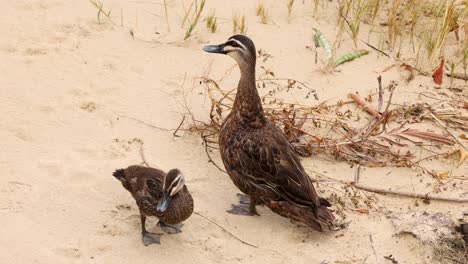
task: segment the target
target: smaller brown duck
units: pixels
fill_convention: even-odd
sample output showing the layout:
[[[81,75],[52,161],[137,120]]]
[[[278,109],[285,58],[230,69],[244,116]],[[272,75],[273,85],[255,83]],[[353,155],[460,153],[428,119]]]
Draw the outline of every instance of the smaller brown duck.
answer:
[[[160,244],[160,234],[152,233],[146,231],[145,224],[147,216],[156,216],[159,220],[158,224],[165,232],[173,234],[180,233],[181,222],[187,219],[192,214],[194,206],[192,197],[186,186],[183,174],[177,169],[170,170],[167,174],[158,169],[134,165],[124,169],[117,169],[112,175],[122,183],[124,188],[128,190],[136,201],[140,211],[142,234],[143,243],[147,246],[154,243]]]

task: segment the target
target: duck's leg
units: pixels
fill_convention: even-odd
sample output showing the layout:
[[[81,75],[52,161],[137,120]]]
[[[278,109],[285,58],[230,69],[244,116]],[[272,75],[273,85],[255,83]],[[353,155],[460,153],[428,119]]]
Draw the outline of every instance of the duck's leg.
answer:
[[[232,208],[229,210],[227,210],[228,213],[240,215],[245,215],[250,216],[259,215],[256,209],[256,205],[258,204],[258,200],[251,196],[244,195],[242,194],[238,194],[239,198],[239,204],[237,205],[231,204]]]
[[[146,231],[145,224],[146,220],[146,216],[142,214],[140,214],[141,220],[142,236],[142,240],[145,246],[147,246],[154,243],[155,244],[160,244],[160,234],[152,233]]]
[[[165,232],[169,234],[177,234],[182,232],[181,229],[181,227],[184,225],[181,223],[174,225],[165,224],[164,222],[160,221],[159,220],[158,225],[158,226]]]

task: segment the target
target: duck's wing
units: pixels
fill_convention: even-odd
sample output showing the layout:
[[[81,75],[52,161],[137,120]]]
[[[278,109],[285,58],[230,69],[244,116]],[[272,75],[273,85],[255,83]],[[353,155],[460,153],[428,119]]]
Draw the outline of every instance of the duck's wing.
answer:
[[[153,178],[147,178],[145,181],[145,186],[150,194],[154,199],[159,200],[162,196],[162,192],[163,188],[162,183],[159,179]]]
[[[147,177],[142,177],[137,181],[138,187],[137,191],[133,195],[139,208],[141,212],[145,213],[147,215],[153,215],[157,204],[159,200],[162,196],[162,183],[157,178]]]
[[[300,205],[309,205],[320,206],[320,199],[316,192],[311,180],[303,168],[297,155],[293,148],[279,128],[272,125],[255,132],[242,132],[230,142],[232,146],[225,146],[229,153],[225,162],[229,170],[233,170],[239,175],[258,186],[263,186],[272,189],[282,198]]]

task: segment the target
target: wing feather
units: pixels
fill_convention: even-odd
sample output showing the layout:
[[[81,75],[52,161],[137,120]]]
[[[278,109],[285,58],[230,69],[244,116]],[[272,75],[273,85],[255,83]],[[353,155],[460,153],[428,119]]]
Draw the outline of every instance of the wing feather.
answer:
[[[228,168],[235,171],[253,184],[267,186],[272,189],[282,198],[300,205],[309,205],[320,206],[319,199],[311,180],[303,168],[297,155],[292,146],[287,140],[279,128],[272,125],[255,132],[242,132],[230,143],[234,144],[229,148],[231,160],[226,161]]]

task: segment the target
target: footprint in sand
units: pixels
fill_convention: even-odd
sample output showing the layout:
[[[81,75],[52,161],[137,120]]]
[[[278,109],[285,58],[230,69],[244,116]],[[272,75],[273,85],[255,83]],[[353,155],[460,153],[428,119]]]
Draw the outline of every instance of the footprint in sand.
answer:
[[[82,146],[78,147],[72,148],[74,149],[72,150],[83,156],[85,156],[89,158],[93,158],[97,156],[97,152],[95,147],[91,147]]]
[[[55,179],[58,178],[63,175],[63,165],[61,161],[55,160],[39,160],[38,164],[37,165],[38,168],[43,169],[47,172],[51,179]]]
[[[91,35],[91,31],[87,28],[79,24],[64,24],[59,26],[58,27],[58,31],[68,36],[73,35],[81,39],[88,37]]]
[[[43,47],[32,47],[28,48],[27,47],[24,51],[23,49],[23,54],[28,56],[32,56],[45,55],[48,53],[48,49],[47,49]]]
[[[21,128],[13,128],[8,130],[17,138],[26,142],[29,142],[33,140],[32,136],[25,130]]]
[[[101,230],[99,232],[100,234],[114,236],[118,236],[126,234],[130,234],[135,227],[139,226],[140,221],[140,217],[132,206],[128,204],[120,204],[116,206],[115,205],[115,209],[102,211],[109,214],[109,220],[104,223]]]
[[[100,246],[95,249],[100,252],[104,252],[111,251],[112,249],[112,245],[102,245],[104,246]]]
[[[114,236],[112,237],[119,236],[125,234],[124,230],[120,227],[112,223],[110,224],[103,224],[103,228],[100,232],[101,234],[105,235]]]
[[[11,43],[0,43],[0,51],[7,53],[16,53],[18,50],[17,46]]]
[[[81,109],[90,113],[95,111],[96,109],[97,108],[95,103],[93,102],[83,102],[80,106]]]
[[[132,209],[131,205],[127,204],[121,204],[116,206],[117,210],[122,211],[120,210],[128,211]]]
[[[28,194],[31,192],[32,186],[28,184],[17,181],[10,181],[4,186],[0,186],[0,193],[6,193],[2,196],[7,198],[0,200],[0,211],[17,212],[21,211],[24,207],[24,203],[28,203],[30,195]],[[16,196],[19,199],[15,199]]]
[[[115,138],[113,141],[115,142],[108,148],[106,152],[108,152],[110,157],[110,158],[114,158],[125,157],[127,153],[131,152],[133,148],[134,149],[138,149],[139,151],[140,146],[144,143],[141,139],[137,138],[134,138],[130,140],[126,140]]]
[[[80,258],[82,254],[80,250],[81,249],[70,247],[63,247],[59,248],[58,248],[55,250],[58,255],[59,253],[59,255],[71,258]]]
[[[81,89],[73,89],[68,92],[68,93],[76,97],[83,97],[91,95],[88,93],[90,92],[84,91]]]
[[[17,5],[18,9],[22,10],[31,11],[35,11],[42,10],[44,11],[48,9],[62,5],[62,2],[60,1],[47,1],[47,3],[44,1],[39,0],[35,1],[27,1],[27,3],[18,3]]]

